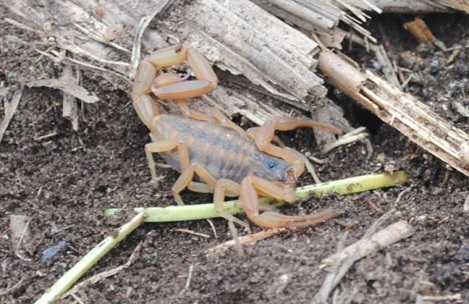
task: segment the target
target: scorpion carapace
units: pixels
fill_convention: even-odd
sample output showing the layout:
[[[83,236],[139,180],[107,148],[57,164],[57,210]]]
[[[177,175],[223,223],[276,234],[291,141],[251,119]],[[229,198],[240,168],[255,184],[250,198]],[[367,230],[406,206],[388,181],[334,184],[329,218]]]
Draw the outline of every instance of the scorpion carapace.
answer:
[[[335,216],[333,210],[326,210],[320,213],[302,216],[290,216],[271,211],[260,212],[258,195],[268,196],[292,203],[295,199],[294,185],[298,176],[304,172],[306,157],[292,149],[276,146],[271,143],[275,130],[289,130],[300,127],[319,127],[340,134],[335,128],[308,120],[299,120],[291,118],[279,118],[270,120],[260,127],[245,131],[225,117],[220,111],[212,109],[210,115],[190,109],[187,103],[187,99],[211,92],[216,88],[218,80],[208,61],[195,49],[186,43],[156,51],[142,60],[139,66],[135,79],[132,94],[133,105],[144,124],[149,128],[152,142],[144,146],[149,165],[153,183],[157,185],[160,178],[157,177],[153,155],[159,152],[170,165],[181,173],[171,190],[178,204],[183,203],[179,193],[187,187],[197,191],[214,191],[214,207],[218,214],[226,219],[247,227],[247,223],[223,211],[223,203],[225,196],[239,195],[242,206],[251,222],[263,227],[300,227],[318,223]],[[185,76],[161,72],[164,68],[182,63],[187,60],[197,80],[190,80]],[[185,117],[162,113],[152,96],[162,100],[171,99],[177,103]],[[192,181],[196,177],[207,186],[195,187]]]

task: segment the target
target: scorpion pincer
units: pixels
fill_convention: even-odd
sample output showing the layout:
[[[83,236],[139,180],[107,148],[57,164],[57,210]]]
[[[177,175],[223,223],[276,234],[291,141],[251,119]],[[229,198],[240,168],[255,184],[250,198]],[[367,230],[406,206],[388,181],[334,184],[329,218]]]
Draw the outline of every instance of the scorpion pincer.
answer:
[[[271,143],[275,130],[290,130],[300,127],[319,127],[340,134],[335,128],[313,121],[288,118],[271,119],[262,126],[245,131],[217,110],[212,109],[210,115],[190,109],[187,103],[187,99],[211,92],[217,87],[218,79],[209,62],[195,49],[185,43],[156,51],[142,60],[138,68],[133,86],[132,97],[133,105],[142,122],[149,128],[152,142],[145,145],[145,151],[150,169],[153,184],[158,185],[153,153],[160,153],[170,166],[182,173],[172,187],[172,192],[178,204],[183,204],[179,193],[186,187],[197,192],[214,192],[214,208],[221,217],[247,227],[247,223],[223,211],[223,203],[225,196],[239,196],[241,204],[251,222],[260,226],[269,228],[286,227],[302,227],[322,222],[336,215],[329,209],[315,214],[300,216],[290,216],[271,211],[259,210],[259,195],[272,197],[276,199],[292,202],[296,199],[294,187],[297,177],[304,172],[306,157],[292,149],[276,146]],[[191,80],[176,74],[163,72],[165,68],[182,63],[187,60],[196,78]],[[160,100],[175,100],[185,117],[163,113],[155,102],[154,97]],[[192,182],[195,174],[204,184]]]

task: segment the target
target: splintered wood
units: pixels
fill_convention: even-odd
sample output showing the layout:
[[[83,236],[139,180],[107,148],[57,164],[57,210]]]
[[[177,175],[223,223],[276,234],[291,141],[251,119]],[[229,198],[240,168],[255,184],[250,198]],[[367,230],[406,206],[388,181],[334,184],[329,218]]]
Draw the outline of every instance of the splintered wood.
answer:
[[[469,135],[461,130],[453,126],[437,115],[427,106],[411,95],[403,92],[386,81],[369,71],[364,74],[344,59],[329,51],[323,51],[319,58],[319,67],[322,71],[336,87],[368,109],[386,123],[394,127],[414,142],[429,152],[469,177]]]
[[[30,5],[29,1],[23,0],[16,1],[6,0],[6,8],[11,11],[14,20],[10,17],[7,22],[15,26],[35,33],[44,43],[37,46],[37,52],[61,65],[66,64],[81,70],[91,70],[122,90],[128,91],[133,73],[140,57],[156,49],[187,41],[220,69],[231,72],[215,93],[203,98],[203,102],[194,103],[194,107],[217,107],[229,116],[240,114],[261,125],[268,117],[289,115],[290,109],[280,109],[268,100],[260,98],[253,90],[290,104],[296,109],[310,110],[310,102],[323,98],[327,92],[322,79],[314,72],[318,61],[313,57],[319,50],[318,45],[306,35],[283,22],[248,0],[234,1],[217,1],[213,0],[184,2],[171,0],[157,1],[143,0],[138,2],[127,0],[118,2],[112,1],[48,1],[41,5]],[[248,79],[241,89],[237,85],[239,79]],[[139,28],[143,28],[140,39],[134,35]],[[149,29],[141,23],[154,23]],[[237,77],[232,75],[241,75],[245,77]]]
[[[379,11],[390,5],[388,1],[380,2],[376,8],[370,1],[347,0],[343,1],[321,1],[317,3],[303,0],[289,1],[278,0],[272,1],[254,0],[259,6],[248,0],[232,1],[219,1],[211,0],[182,2],[171,0],[153,1],[149,0],[135,1],[125,0],[120,2],[83,0],[79,1],[47,1],[40,5],[32,5],[26,0],[5,0],[5,6],[15,18],[5,18],[6,22],[25,30],[34,32],[42,42],[25,41],[23,45],[32,45],[38,53],[62,65],[69,65],[79,70],[92,70],[119,88],[128,91],[133,73],[140,56],[140,44],[144,53],[183,41],[188,41],[218,67],[231,73],[215,93],[203,98],[203,104],[207,107],[217,107],[229,116],[240,114],[260,125],[271,116],[286,116],[291,109],[311,110],[311,106],[324,98],[327,92],[322,80],[315,72],[317,62],[314,56],[319,50],[318,44],[303,33],[270,14],[267,10],[300,27],[307,33],[315,29],[321,29],[321,40],[329,34],[329,46],[339,47],[346,32],[337,28],[339,22],[346,22],[369,41],[375,39],[358,24],[370,17],[363,10]],[[260,98],[258,94],[252,94],[253,89],[294,106],[286,110],[274,105],[271,101]],[[91,95],[80,90],[66,91],[70,84],[59,83],[52,85],[75,97]],[[72,115],[74,103],[67,103],[69,99],[65,98],[64,114],[72,119],[76,128],[76,115]],[[156,24],[141,32],[141,40],[133,35],[141,23],[152,21]],[[250,81],[241,90],[236,86],[240,78],[232,75],[242,75]],[[236,84],[230,87],[223,85],[231,81]],[[446,4],[458,1],[440,0]],[[461,151],[468,151],[469,147],[463,146]]]
[[[177,19],[186,20],[168,29],[177,33],[179,37],[185,37],[210,60],[215,62],[221,69],[229,71],[233,74],[242,74],[253,83],[261,86],[273,94],[294,103],[301,108],[301,104],[307,99],[317,99],[326,96],[326,91],[323,82],[313,71],[318,62],[312,57],[319,52],[318,45],[307,36],[284,23],[261,8],[248,1],[225,1],[208,0],[204,1],[194,1],[180,10]],[[258,30],[260,24],[263,30]]]

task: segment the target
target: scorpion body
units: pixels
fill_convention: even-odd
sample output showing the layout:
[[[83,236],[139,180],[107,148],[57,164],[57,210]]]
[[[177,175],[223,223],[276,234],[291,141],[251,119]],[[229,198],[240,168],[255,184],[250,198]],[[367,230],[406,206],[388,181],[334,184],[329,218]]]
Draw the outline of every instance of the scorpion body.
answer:
[[[247,176],[252,175],[271,181],[287,182],[291,176],[292,167],[290,163],[260,151],[251,139],[236,131],[207,121],[199,121],[168,114],[162,114],[156,118],[153,135],[157,141],[175,139],[188,147],[191,165],[197,164],[203,166],[216,180],[227,179],[239,183]],[[177,150],[161,154],[168,164],[181,173],[181,167]]]
[[[239,195],[241,204],[250,220],[260,226],[267,227],[300,227],[318,223],[335,216],[333,210],[326,210],[320,213],[301,216],[288,216],[272,211],[263,212],[259,208],[259,194],[290,202],[294,202],[296,196],[294,186],[296,178],[304,171],[306,160],[305,156],[291,149],[281,147],[271,144],[275,130],[289,130],[299,127],[320,127],[338,133],[334,128],[307,120],[298,120],[290,118],[271,119],[259,128],[252,129],[246,132],[217,110],[213,109],[210,115],[189,109],[186,99],[199,96],[213,91],[216,87],[218,80],[209,62],[196,50],[186,43],[162,49],[146,57],[140,64],[136,74],[132,94],[133,105],[142,122],[149,128],[152,142],[145,145],[145,151],[154,185],[157,186],[160,178],[157,177],[153,154],[160,153],[170,166],[181,172],[171,190],[178,204],[184,203],[179,193],[186,188],[201,192],[214,192],[214,207],[217,213],[226,219],[247,227],[247,223],[224,211],[223,204],[225,196]],[[170,73],[163,73],[163,69],[187,60],[197,80],[193,80]],[[162,113],[152,96],[164,100],[171,99],[177,103],[185,117]],[[203,183],[196,185],[190,182],[196,177]]]

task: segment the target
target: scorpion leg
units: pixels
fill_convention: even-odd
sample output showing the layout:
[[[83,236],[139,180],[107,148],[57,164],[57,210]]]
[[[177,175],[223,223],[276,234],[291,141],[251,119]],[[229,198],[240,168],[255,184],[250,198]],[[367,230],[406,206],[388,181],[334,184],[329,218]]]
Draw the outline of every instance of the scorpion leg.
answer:
[[[150,143],[145,146],[145,152],[147,156],[149,166],[152,177],[152,181],[156,187],[161,177],[157,177],[156,173],[155,164],[153,157],[153,153],[169,152],[176,149],[179,157],[179,162],[181,169],[181,173],[172,188],[172,193],[176,201],[180,205],[184,205],[179,193],[190,184],[195,173],[203,181],[212,192],[216,185],[216,179],[204,168],[198,164],[192,165],[190,163],[189,153],[186,145],[179,142],[175,139],[172,140],[164,140]]]
[[[195,165],[190,165],[183,169],[179,177],[173,186],[172,189],[173,196],[175,197],[176,201],[179,205],[183,205],[183,201],[179,194],[184,189],[189,186],[194,176],[194,174],[198,176],[208,187],[212,192],[216,185],[216,180],[206,169],[196,163]]]
[[[171,151],[175,149],[179,144],[177,140],[163,140],[156,142],[152,142],[145,145],[145,152],[150,170],[152,178],[152,182],[156,188],[159,182],[163,177],[157,177],[156,173],[155,164],[153,157],[153,153],[158,153]]]
[[[202,187],[202,192],[214,192],[214,207],[218,215],[226,219],[226,220],[235,222],[249,230],[249,224],[224,211],[223,208],[224,197],[228,195],[239,194],[240,192],[240,185],[230,180],[222,179],[217,181],[205,168],[197,164],[187,166],[182,172],[180,176],[173,186],[172,189],[173,194],[178,204],[182,205],[183,203],[182,199],[179,194],[186,187],[190,188],[191,182],[195,174],[200,177],[200,179],[206,184],[200,184],[207,187]]]
[[[219,216],[225,218],[226,220],[234,222],[248,229],[249,229],[249,224],[224,211],[223,208],[223,204],[225,196],[227,196],[227,192],[239,194],[241,190],[239,184],[233,181],[225,179],[220,179],[216,184],[214,192],[214,206],[215,210]]]
[[[200,192],[206,193],[213,192],[217,193],[217,187],[219,187],[219,183],[209,171],[199,164],[190,164],[189,153],[186,145],[180,143],[178,146],[179,160],[182,171],[180,176],[172,187],[172,192],[178,204],[182,205],[183,203],[182,199],[179,194],[183,190],[186,188]],[[225,196],[235,196],[239,195],[239,185],[234,183],[237,187],[230,184],[226,187],[227,193],[226,191]],[[194,174],[198,176],[204,183],[196,183],[197,186],[193,187],[193,181]],[[219,205],[223,206],[223,195],[216,206]],[[236,219],[235,222],[240,223],[245,223]],[[232,220],[226,217],[225,218]],[[246,224],[242,226],[248,225]]]
[[[275,199],[284,200],[288,202],[293,202],[295,198],[295,194],[294,189],[276,184],[261,178],[253,176],[247,176],[241,183],[241,195],[240,197],[241,203],[250,221],[260,226],[267,228],[287,228],[304,227],[317,224],[325,221],[336,216],[335,212],[331,209],[327,209],[319,213],[302,216],[290,216],[271,211],[266,211],[260,214],[259,207],[259,203],[258,192],[262,194],[267,194]]]
[[[192,181],[187,187],[190,191],[201,193],[212,193],[212,191],[208,185],[204,183]]]

